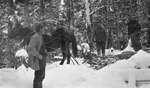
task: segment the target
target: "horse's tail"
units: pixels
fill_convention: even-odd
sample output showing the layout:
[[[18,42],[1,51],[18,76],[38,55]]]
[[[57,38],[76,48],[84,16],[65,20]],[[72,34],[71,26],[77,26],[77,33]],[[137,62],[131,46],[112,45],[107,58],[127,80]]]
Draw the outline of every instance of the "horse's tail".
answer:
[[[77,53],[78,51],[77,46],[77,42],[75,36],[73,34],[72,45],[72,51],[74,56],[77,57]]]

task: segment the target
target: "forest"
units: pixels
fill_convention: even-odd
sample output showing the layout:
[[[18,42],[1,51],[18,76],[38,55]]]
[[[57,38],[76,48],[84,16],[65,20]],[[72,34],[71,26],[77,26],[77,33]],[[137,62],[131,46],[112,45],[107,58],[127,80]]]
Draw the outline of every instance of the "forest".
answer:
[[[148,8],[147,1],[149,0],[0,0],[0,54],[0,58],[1,62],[10,63],[14,63],[15,61],[15,52],[20,48],[21,48],[20,44],[16,41],[8,38],[8,32],[14,27],[16,23],[20,23],[21,24],[25,27],[32,27],[35,23],[39,22],[44,25],[43,29],[45,33],[52,34],[50,33],[57,29],[58,24],[61,24],[70,30],[73,30],[78,44],[80,45],[81,43],[86,42],[92,44],[94,50],[95,48],[96,47],[92,40],[93,36],[93,30],[91,26],[95,23],[101,24],[103,25],[106,32],[107,39],[106,40],[106,47],[107,49],[112,47],[117,50],[120,50],[122,46],[121,42],[123,41],[124,42],[124,46],[123,48],[127,47],[128,43],[128,29],[127,24],[129,20],[129,19],[133,18],[139,21],[140,24],[142,25],[141,28],[145,28],[145,24],[148,23],[147,18],[148,11],[147,6]],[[142,42],[143,42],[147,41],[144,39],[144,34],[141,38]]]

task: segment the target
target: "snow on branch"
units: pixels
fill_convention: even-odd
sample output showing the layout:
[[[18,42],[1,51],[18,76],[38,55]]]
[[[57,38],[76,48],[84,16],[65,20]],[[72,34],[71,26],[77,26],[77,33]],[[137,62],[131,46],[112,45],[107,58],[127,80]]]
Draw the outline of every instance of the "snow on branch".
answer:
[[[104,7],[105,6],[100,6],[102,7],[98,7],[91,12],[90,15],[94,14],[95,12]]]

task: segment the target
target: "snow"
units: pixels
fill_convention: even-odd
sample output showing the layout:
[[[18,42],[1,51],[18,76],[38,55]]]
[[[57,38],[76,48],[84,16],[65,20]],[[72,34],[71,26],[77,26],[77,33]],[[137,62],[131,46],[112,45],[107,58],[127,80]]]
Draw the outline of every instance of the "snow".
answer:
[[[24,49],[21,49],[17,50],[17,52],[15,54],[16,57],[28,57],[28,54],[26,50]]]
[[[140,87],[138,88],[150,88],[150,85],[144,85]]]
[[[0,70],[0,88],[32,88],[32,83],[33,75],[33,71],[32,70],[26,71],[25,67],[23,66],[22,66],[17,70],[16,70],[9,68],[5,68]]]
[[[137,63],[136,64],[136,66],[142,68],[146,68],[150,67],[150,53],[148,53],[142,50],[141,50],[137,52],[138,53],[134,55],[128,60],[131,62]]]
[[[136,51],[132,48],[134,47],[131,47],[131,39],[129,39],[127,47],[121,52],[130,51],[134,52]]]
[[[150,70],[148,70],[148,68],[150,64],[150,58],[149,60],[150,54],[142,50],[140,50],[128,60],[120,60],[113,64],[111,64],[97,71],[98,70],[94,70],[91,68],[86,64],[74,65],[72,64],[68,65],[66,64],[61,66],[58,62],[51,64],[47,64],[46,71],[46,76],[43,83],[44,88],[129,88],[129,86],[134,86],[135,83],[134,83],[136,79],[143,79],[141,78],[150,79]],[[6,68],[0,69],[0,88],[32,88],[32,82],[34,77],[34,71],[29,68],[30,69],[25,68],[23,64],[21,67],[20,67],[16,70],[10,68]],[[25,50],[24,49],[20,49],[16,54],[16,56],[27,56],[27,54]],[[150,86],[150,85],[143,85],[138,88],[149,88]],[[134,68],[136,67],[145,68],[140,70]],[[129,84],[125,82],[125,81],[129,81]],[[127,50],[132,50],[131,46],[130,49]]]
[[[131,45],[131,39],[129,39],[127,47],[123,50],[122,51],[120,50],[115,50],[112,46],[110,49],[106,49],[105,51],[105,55],[117,55],[123,53],[121,52],[126,52],[131,51],[129,52],[134,52],[136,51],[132,48],[134,47],[131,47],[132,43]],[[84,54],[85,52],[89,52],[90,51],[90,47],[88,43],[84,42],[82,43],[80,44],[82,45],[77,45],[78,50],[81,50],[79,51],[83,50]],[[97,51],[96,50],[93,52],[91,53],[97,54]]]
[[[90,47],[88,43],[84,42],[81,44],[81,48],[82,48],[84,53],[89,52],[90,51]]]
[[[115,50],[114,48],[106,49],[106,50],[105,54],[108,55],[116,55],[120,54],[124,52],[134,52],[136,51],[132,48],[134,47],[131,47],[132,43],[131,45],[131,40],[130,38],[127,46],[124,50],[120,51],[122,50]]]
[[[2,32],[6,34],[8,34],[8,30],[3,30]]]
[[[111,69],[132,69],[136,67],[136,66],[141,68],[144,69],[148,69],[150,65],[150,53],[148,53],[142,50],[139,50],[136,54],[132,56],[127,60],[121,60],[116,62],[116,63],[106,66],[105,69],[107,67],[111,67]]]
[[[122,51],[118,50],[113,49],[115,48],[109,48],[111,49],[106,49],[105,54],[106,55],[117,55],[122,53]]]
[[[98,87],[107,88],[127,88],[127,85],[119,78],[114,74],[109,74],[109,72],[98,72],[87,67],[88,66],[82,65],[69,65],[59,66],[58,63],[53,63],[55,64],[47,65],[46,72],[46,77],[44,81],[44,88],[100,88]],[[1,69],[0,72],[1,77],[0,78],[0,88],[32,88],[33,73],[34,72],[30,69],[27,70],[24,66],[21,66],[20,68],[16,70],[12,69]]]
[[[66,4],[64,2],[64,0],[61,0],[61,5],[62,5]]]
[[[47,64],[46,71],[46,76],[44,82],[44,88],[128,88],[128,84],[124,82],[133,76],[130,74],[134,75],[133,72],[134,70],[138,70],[134,68],[137,64],[138,62],[138,65],[141,64],[140,66],[145,66],[145,63],[141,62],[140,58],[148,58],[143,60],[150,61],[150,60],[148,60],[149,54],[141,50],[134,55],[128,60],[124,60],[118,61],[115,63],[107,66],[98,71],[88,67],[88,66],[84,64],[78,65],[68,65],[66,64],[62,66],[59,65],[59,62],[58,62],[51,64]],[[32,88],[32,83],[34,71],[30,69],[26,69],[23,65],[21,67],[16,70],[8,68],[0,69],[0,88]],[[144,85],[144,87],[148,85]],[[147,67],[147,62],[146,65]]]
[[[77,48],[80,52],[82,49],[83,48],[79,45],[77,45]]]

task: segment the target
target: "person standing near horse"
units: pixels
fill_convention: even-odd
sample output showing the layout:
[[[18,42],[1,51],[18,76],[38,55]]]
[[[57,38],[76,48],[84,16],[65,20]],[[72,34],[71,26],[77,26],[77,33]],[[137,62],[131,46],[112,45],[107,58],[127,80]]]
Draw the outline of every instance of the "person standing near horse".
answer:
[[[46,50],[45,50],[42,36],[42,32],[41,28],[42,30],[42,25],[40,24],[36,24],[35,27],[35,34],[31,36],[30,42],[29,43],[27,47],[27,51],[29,55],[29,59],[28,63],[30,67],[34,70],[35,70],[34,74],[33,87],[34,88],[42,88],[42,84],[44,77],[45,79],[45,75],[46,59]]]
[[[101,24],[95,23],[97,24],[94,24],[93,28],[94,26],[94,35],[93,36],[96,43],[97,51],[98,55],[101,55],[102,53],[102,56],[105,56],[105,51],[106,37],[106,33],[102,24]]]
[[[136,52],[137,51],[140,50],[142,48],[140,40],[141,32],[141,26],[138,21],[138,20],[132,18],[131,20],[130,18],[128,23],[127,24],[128,28],[128,32],[129,40],[131,37],[132,46]]]

